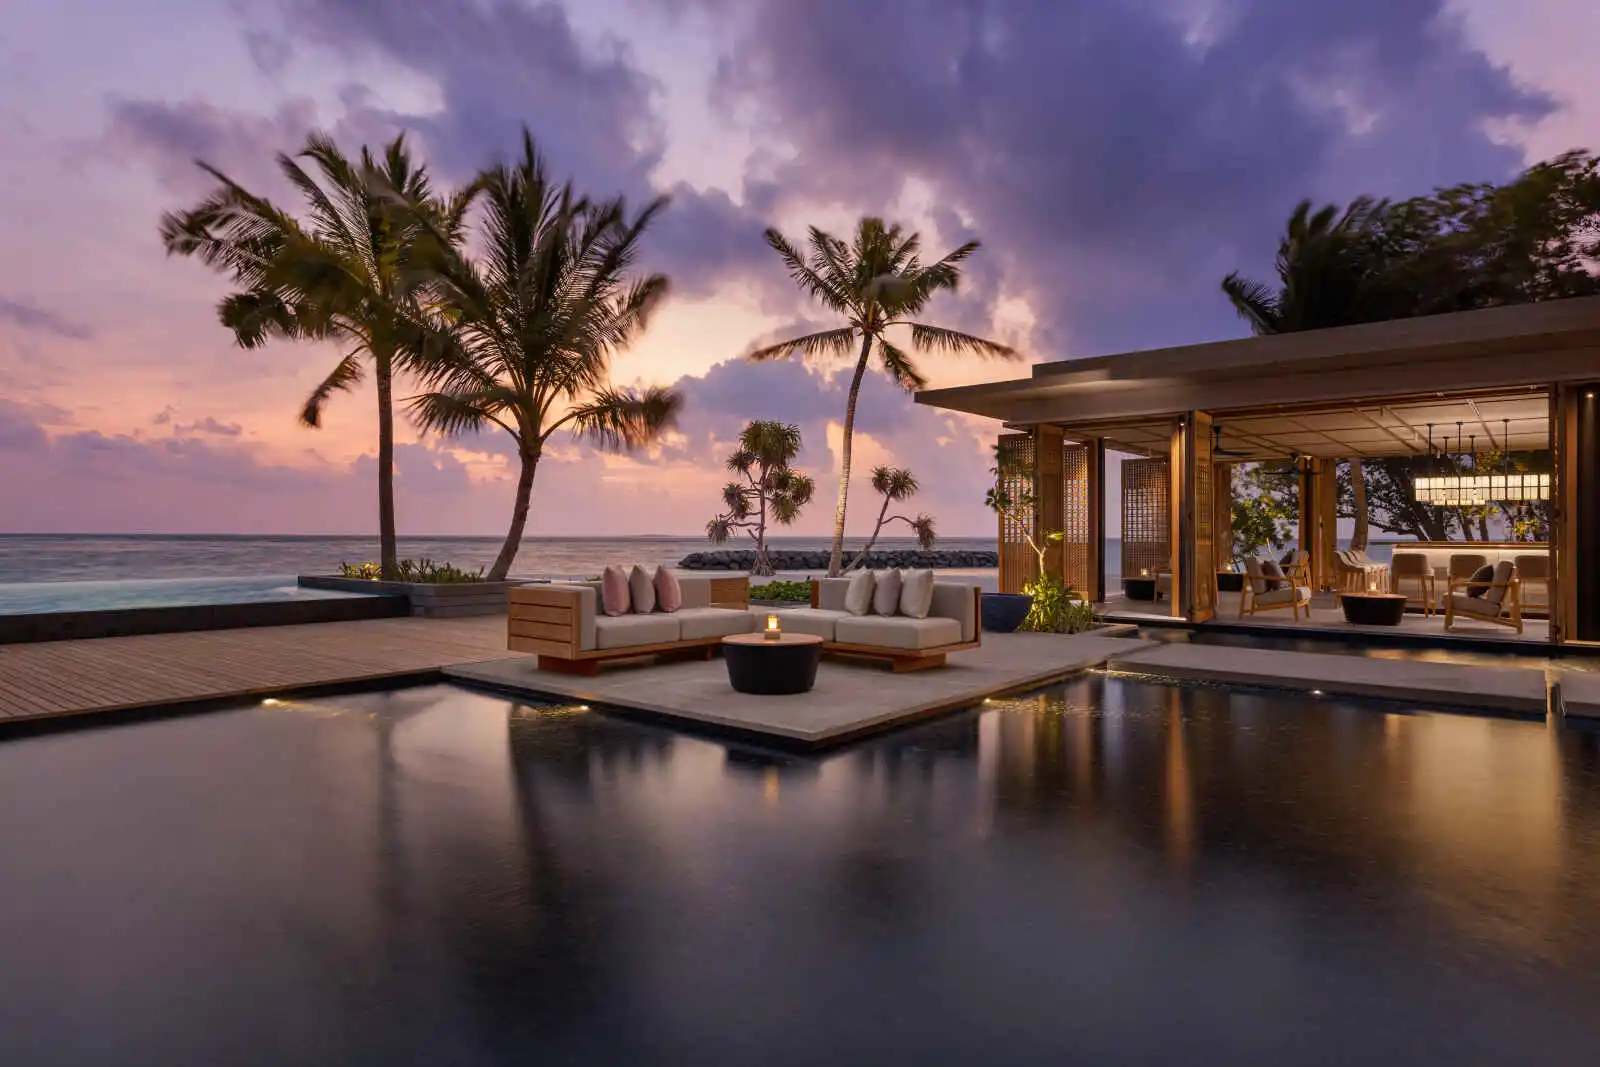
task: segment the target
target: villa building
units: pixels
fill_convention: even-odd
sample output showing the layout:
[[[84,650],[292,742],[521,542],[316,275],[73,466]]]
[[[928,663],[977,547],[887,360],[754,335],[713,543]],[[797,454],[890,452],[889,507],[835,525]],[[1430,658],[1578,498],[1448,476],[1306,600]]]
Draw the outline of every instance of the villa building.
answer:
[[[1459,549],[1460,562],[1517,558],[1526,628],[1482,627],[1484,635],[1559,644],[1600,641],[1600,296],[1040,364],[1025,378],[917,393],[917,403],[999,419],[1002,471],[1023,472],[1033,507],[1012,511],[1001,520],[1001,589],[1019,589],[1037,567],[1026,539],[1061,532],[1046,550],[1046,565],[1114,614],[1205,624],[1234,606],[1218,573],[1231,570],[1232,479],[1235,465],[1265,461],[1291,462],[1299,477],[1299,542],[1304,580],[1327,604],[1352,590],[1348,555],[1339,550],[1337,469],[1342,461],[1403,459],[1417,507],[1451,509],[1491,506],[1539,515],[1537,541],[1397,545],[1430,559],[1440,584],[1417,594],[1407,628],[1443,627],[1426,614],[1459,576],[1448,556]],[[1108,456],[1120,457],[1120,560],[1106,560]],[[1162,598],[1135,604],[1107,587],[1108,563],[1125,578],[1159,578]],[[1288,612],[1274,612],[1269,625],[1289,625]],[[1393,578],[1373,571],[1374,590]]]

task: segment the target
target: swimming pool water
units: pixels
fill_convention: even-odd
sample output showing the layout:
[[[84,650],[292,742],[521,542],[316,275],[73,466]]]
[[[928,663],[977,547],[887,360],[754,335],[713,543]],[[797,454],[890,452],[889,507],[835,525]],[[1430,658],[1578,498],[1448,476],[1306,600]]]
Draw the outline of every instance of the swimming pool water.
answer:
[[[354,597],[368,594],[299,588],[294,575],[269,575],[260,577],[0,583],[0,615],[57,612],[114,610],[134,608],[232,604]]]
[[[0,1063],[15,1064],[1010,1064],[1589,1064],[1600,1029],[1600,756],[1595,735],[1538,723],[1420,713],[1092,676],[816,758],[777,756],[569,707],[538,708],[444,686],[264,706],[0,743]]]

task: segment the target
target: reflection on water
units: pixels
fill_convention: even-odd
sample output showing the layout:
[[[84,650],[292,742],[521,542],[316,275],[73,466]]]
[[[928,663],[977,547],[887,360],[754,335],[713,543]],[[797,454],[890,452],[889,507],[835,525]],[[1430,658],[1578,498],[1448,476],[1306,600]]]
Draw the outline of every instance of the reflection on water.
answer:
[[[1600,1028],[1600,752],[1595,735],[1537,723],[1385,710],[1093,676],[814,760],[725,745],[572,708],[532,708],[445,687],[319,700],[13,742],[0,747],[0,1063],[214,1064],[769,1063],[1590,1063]]]

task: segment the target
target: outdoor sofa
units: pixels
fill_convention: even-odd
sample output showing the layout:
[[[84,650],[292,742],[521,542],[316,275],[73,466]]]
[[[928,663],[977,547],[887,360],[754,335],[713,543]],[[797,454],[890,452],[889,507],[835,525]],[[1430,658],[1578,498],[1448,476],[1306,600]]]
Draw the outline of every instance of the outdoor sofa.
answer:
[[[749,580],[747,575],[719,576],[675,571],[682,599],[681,609],[672,612],[656,611],[609,616],[601,610],[601,582],[554,582],[513,588],[508,595],[508,650],[537,654],[539,669],[593,675],[602,661],[700,649],[708,657],[724,636],[752,631],[755,621],[749,609]]]
[[[981,588],[975,584],[934,581],[930,609],[925,619],[901,615],[853,614],[845,608],[850,578],[811,579],[809,607],[753,609],[758,615],[777,614],[782,630],[819,636],[824,639],[824,651],[889,661],[896,673],[943,665],[948,653],[979,648],[981,643]]]
[[[716,576],[675,571],[683,603],[678,611],[607,616],[601,610],[601,582],[554,582],[511,589],[508,608],[508,650],[538,655],[539,669],[593,675],[603,661],[698,650],[708,657],[725,636],[760,630],[769,614],[777,615],[782,630],[823,637],[824,651],[888,661],[897,672],[940,666],[949,652],[978,648],[981,642],[980,614],[981,590],[977,585],[935,581],[927,618],[896,615],[852,615],[843,604],[849,579],[812,580],[810,607],[750,608],[748,576]]]

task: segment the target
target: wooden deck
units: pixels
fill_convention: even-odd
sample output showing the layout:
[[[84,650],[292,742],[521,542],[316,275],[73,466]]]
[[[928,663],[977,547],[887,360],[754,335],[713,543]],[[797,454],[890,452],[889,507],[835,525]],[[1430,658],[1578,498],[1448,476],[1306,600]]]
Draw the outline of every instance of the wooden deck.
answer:
[[[422,676],[446,666],[505,657],[505,617],[501,615],[452,619],[396,618],[274,627],[122,637],[0,646],[0,726],[59,717],[244,698],[317,687]]]

